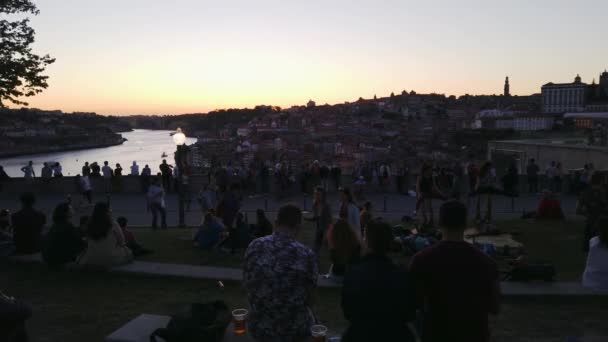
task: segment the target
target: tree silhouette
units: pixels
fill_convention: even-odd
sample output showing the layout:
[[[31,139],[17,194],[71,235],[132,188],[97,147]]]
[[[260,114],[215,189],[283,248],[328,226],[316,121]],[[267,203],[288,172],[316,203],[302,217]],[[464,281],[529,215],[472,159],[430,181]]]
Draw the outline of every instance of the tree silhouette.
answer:
[[[30,27],[28,18],[12,21],[5,19],[6,15],[30,13],[36,16],[39,12],[35,4],[30,0],[0,0],[0,14],[3,18],[0,22],[0,107],[4,107],[6,102],[21,105],[29,105],[25,102],[18,99],[22,97],[28,97],[36,95],[48,86],[47,82],[48,76],[41,75],[46,66],[56,61],[48,55],[40,56],[33,53],[30,46],[34,41],[35,31]]]

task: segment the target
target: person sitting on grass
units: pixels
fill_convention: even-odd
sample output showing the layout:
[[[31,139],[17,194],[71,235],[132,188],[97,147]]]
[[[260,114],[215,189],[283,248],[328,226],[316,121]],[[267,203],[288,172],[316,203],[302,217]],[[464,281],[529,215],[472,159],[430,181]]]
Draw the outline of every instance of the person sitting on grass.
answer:
[[[251,230],[255,238],[265,237],[263,236],[271,235],[273,231],[273,225],[268,219],[263,209],[257,209],[256,214],[257,221],[256,224],[251,226]]]
[[[54,210],[52,219],[53,223],[45,239],[42,254],[43,259],[50,267],[57,267],[68,263],[75,262],[78,256],[82,253],[86,246],[82,232],[72,224],[73,211],[71,205],[67,203],[61,203]]]
[[[295,239],[301,228],[302,222],[302,212],[297,206],[289,204],[279,208],[274,234],[252,241],[245,254],[243,276],[249,304],[251,309],[248,319],[248,326],[252,337],[257,341],[283,341],[288,342],[303,341],[310,336],[310,329],[314,322],[310,307],[318,278],[317,258],[312,250]]]
[[[422,334],[423,341],[434,342],[457,341],[471,341],[486,342],[490,340],[488,314],[497,314],[499,310],[500,289],[498,268],[496,262],[472,245],[464,241],[464,231],[467,225],[467,207],[460,202],[452,200],[444,203],[440,208],[439,219],[442,232],[442,241],[417,253],[411,260],[410,271],[416,283],[419,307],[424,310]]]
[[[558,199],[552,192],[548,190],[544,190],[543,195],[539,203],[536,213],[535,217],[536,219],[563,220],[565,216],[561,207],[560,201]]]
[[[602,216],[597,219],[595,228],[598,233],[598,235],[590,239],[586,266],[583,275],[583,286],[596,290],[603,291],[608,291],[608,216]]]
[[[415,321],[416,315],[416,301],[414,291],[414,286],[407,271],[396,266],[388,255],[393,239],[392,228],[386,223],[379,221],[372,221],[367,226],[364,232],[364,244],[365,254],[361,259],[360,263],[352,265],[347,271],[343,283],[341,306],[345,317],[350,323],[342,338],[342,342],[395,341],[414,341],[413,325],[407,323]]]
[[[203,223],[197,232],[194,239],[198,244],[198,248],[205,250],[211,250],[219,246],[220,244],[228,235],[225,228],[218,218],[213,215],[212,213],[208,212],[204,217]]]
[[[120,227],[124,237],[126,246],[129,248],[135,257],[146,255],[153,253],[153,251],[145,248],[138,243],[133,232],[128,229],[128,221],[126,217],[122,216],[117,218],[117,222]]]
[[[133,261],[133,255],[131,251],[125,244],[125,239],[121,229],[113,219],[111,210],[108,203],[100,202],[95,205],[93,212],[89,220],[86,234],[87,240],[87,249],[79,258],[78,263],[82,265],[93,266],[108,267],[121,265],[129,263]]]
[[[360,242],[346,221],[342,219],[338,219],[330,229],[328,233],[328,242],[331,262],[330,271],[325,277],[336,281],[340,283],[348,267],[358,261],[360,257],[361,249]]]
[[[41,212],[33,208],[36,201],[36,196],[32,193],[24,193],[21,198],[22,209],[12,215],[12,219],[13,237],[17,254],[33,254],[40,251],[41,236],[43,228],[46,223],[46,216]]]

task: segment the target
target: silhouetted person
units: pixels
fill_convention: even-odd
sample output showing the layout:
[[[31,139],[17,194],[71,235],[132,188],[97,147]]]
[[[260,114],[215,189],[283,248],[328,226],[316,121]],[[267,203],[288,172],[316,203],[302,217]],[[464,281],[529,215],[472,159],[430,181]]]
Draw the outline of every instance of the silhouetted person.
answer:
[[[414,341],[414,337],[407,323],[416,320],[416,302],[414,292],[414,284],[406,271],[396,266],[388,255],[393,239],[392,228],[386,223],[376,221],[369,223],[365,230],[365,242],[367,249],[366,255],[362,257],[360,263],[351,265],[344,278],[342,293],[342,309],[345,317],[350,323],[342,338],[342,342],[393,341]]]
[[[529,190],[530,193],[538,193],[538,173],[540,170],[539,166],[535,163],[535,159],[531,158],[533,159],[530,159],[526,169],[527,173],[527,177]]]
[[[141,179],[142,191],[146,193],[150,184],[151,170],[148,165],[149,164],[146,164],[141,173]]]
[[[31,161],[29,161],[27,165],[21,168],[22,173],[23,171],[24,177],[25,178],[31,178],[35,177],[35,172],[33,166],[33,162]]]
[[[41,171],[41,178],[45,179],[49,180],[48,179],[52,178],[53,174],[53,170],[52,169],[48,164],[47,162],[44,162]]]
[[[93,162],[91,165],[91,176],[94,177],[101,177],[101,171],[100,167],[97,162]]]
[[[16,253],[21,254],[32,254],[40,251],[41,233],[46,222],[46,216],[41,212],[33,208],[36,201],[36,199],[33,193],[24,193],[21,198],[22,209],[12,215],[13,237],[16,249]]]
[[[91,176],[91,167],[90,167],[88,162],[85,162],[84,166],[82,168],[82,176]]]
[[[161,228],[166,230],[167,226],[166,220],[165,197],[165,190],[161,187],[159,178],[154,178],[150,186],[148,187],[147,196],[148,207],[151,212],[153,216],[152,229],[158,229],[158,223],[157,221],[159,212],[161,216]]]
[[[53,223],[45,239],[42,254],[44,261],[51,266],[59,266],[67,263],[76,261],[77,258],[86,247],[86,243],[83,238],[83,232],[72,224],[73,212],[71,206],[67,203],[61,203],[54,210],[52,219]]]
[[[62,167],[60,163],[58,162],[56,162],[53,167],[52,169],[53,171],[53,177],[57,178],[62,177],[63,177],[62,171]]]
[[[467,225],[467,207],[458,201],[448,201],[441,206],[439,216],[439,224],[442,231],[442,241],[417,253],[412,259],[410,266],[411,273],[416,283],[419,307],[423,310],[423,319],[422,340],[430,342],[460,341],[475,342],[487,342],[490,338],[488,322],[488,314],[497,314],[499,310],[500,289],[498,268],[496,262],[483,253],[476,247],[464,240],[464,231]]]
[[[162,184],[165,191],[169,192],[170,190],[171,179],[172,177],[172,172],[173,166],[169,164],[167,164],[167,160],[163,159],[162,164],[158,165],[162,175]]]

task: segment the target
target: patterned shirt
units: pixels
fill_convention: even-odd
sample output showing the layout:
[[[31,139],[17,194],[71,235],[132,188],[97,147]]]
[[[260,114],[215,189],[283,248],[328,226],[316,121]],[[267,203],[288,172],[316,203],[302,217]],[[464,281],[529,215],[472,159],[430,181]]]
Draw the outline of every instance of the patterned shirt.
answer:
[[[281,232],[275,232],[271,235],[256,239],[249,246],[245,254],[244,273],[244,284],[248,294],[248,299],[251,307],[248,323],[252,336],[261,341],[296,341],[308,335],[314,320],[307,305],[309,301],[310,294],[316,286],[318,274],[318,269],[314,253],[287,233]]]

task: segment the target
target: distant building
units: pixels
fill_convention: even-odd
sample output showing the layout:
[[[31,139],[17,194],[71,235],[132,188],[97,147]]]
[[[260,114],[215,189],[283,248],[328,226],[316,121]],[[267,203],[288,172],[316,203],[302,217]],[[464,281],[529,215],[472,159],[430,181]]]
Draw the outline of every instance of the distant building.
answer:
[[[559,84],[553,83],[548,83],[542,86],[542,105],[543,113],[560,114],[567,112],[583,112],[586,104],[588,85],[581,81],[581,77],[577,75],[572,83],[563,83]]]
[[[508,97],[509,95],[510,97],[510,88],[508,75],[505,80],[504,89],[504,96]]]
[[[309,108],[312,108],[316,106],[316,104],[313,100],[309,100],[306,106]]]

